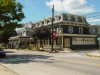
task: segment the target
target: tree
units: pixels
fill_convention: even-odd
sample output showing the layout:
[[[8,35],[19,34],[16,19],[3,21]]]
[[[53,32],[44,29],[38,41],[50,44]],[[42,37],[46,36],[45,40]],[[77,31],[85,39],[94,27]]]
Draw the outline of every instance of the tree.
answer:
[[[9,37],[17,36],[17,32],[14,30],[6,30],[4,31],[3,31],[1,35],[3,36],[1,36],[2,42],[5,42],[3,43],[7,44],[9,40],[8,41]]]
[[[44,40],[50,38],[51,34],[50,29],[46,28],[38,28],[40,29],[35,29],[32,36],[33,36],[33,37],[35,41],[36,44],[38,39],[40,40],[41,47],[42,45],[43,47],[43,43],[42,40]]]
[[[16,36],[17,34],[15,30],[16,28],[21,27],[23,26],[20,24],[19,25],[20,20],[21,22],[24,17],[25,17],[23,11],[22,12],[23,6],[21,3],[17,2],[15,1],[17,0],[0,0],[0,42],[4,42],[5,44],[9,42],[8,41],[9,37]]]
[[[21,27],[21,24],[18,23],[25,17],[23,12],[22,9],[23,7],[21,3],[17,2],[15,1],[17,0],[0,0],[0,23],[2,23],[4,27],[5,30],[13,30],[17,27]]]

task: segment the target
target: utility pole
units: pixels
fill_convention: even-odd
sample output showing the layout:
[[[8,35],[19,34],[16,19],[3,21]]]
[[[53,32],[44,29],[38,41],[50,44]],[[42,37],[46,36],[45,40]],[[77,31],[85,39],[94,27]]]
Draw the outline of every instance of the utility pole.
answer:
[[[53,25],[54,17],[54,6],[53,4],[52,11],[52,53],[54,51],[53,46],[54,43],[53,36],[54,24]]]

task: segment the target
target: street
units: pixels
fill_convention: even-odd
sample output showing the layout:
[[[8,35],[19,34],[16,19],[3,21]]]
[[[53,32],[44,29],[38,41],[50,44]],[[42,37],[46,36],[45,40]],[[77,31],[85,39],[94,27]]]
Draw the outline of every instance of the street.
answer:
[[[5,58],[0,59],[0,65],[1,63],[4,67],[5,66],[16,73],[20,75],[100,75],[100,58],[91,57],[85,56],[86,51],[81,52],[77,52],[61,53],[51,53],[35,51],[27,51],[13,50],[9,51],[8,49],[7,53],[7,57]]]

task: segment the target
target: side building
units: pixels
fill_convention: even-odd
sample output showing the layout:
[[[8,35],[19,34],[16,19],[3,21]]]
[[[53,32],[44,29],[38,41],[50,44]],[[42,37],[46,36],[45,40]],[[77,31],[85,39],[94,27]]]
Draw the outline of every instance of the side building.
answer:
[[[55,15],[53,20],[54,24],[54,30],[56,33],[56,40],[54,40],[54,45],[59,45],[63,47],[64,49],[68,48],[75,49],[90,49],[97,48],[97,44],[96,37],[97,35],[91,33],[93,29],[93,28],[90,27],[90,24],[88,24],[85,17],[84,16],[80,16],[71,14],[61,13],[63,14]],[[36,22],[36,24],[35,28],[39,28],[44,27],[49,28],[51,31],[52,27],[52,18],[50,17],[45,19],[44,19],[40,21]],[[44,46],[47,45],[51,45],[51,38],[47,39],[45,39],[44,42]]]
[[[20,48],[27,47],[33,40],[32,35],[33,31],[33,27],[36,25],[30,22],[27,23],[22,26],[24,27],[18,30],[17,31],[18,36],[10,37],[9,40],[9,48]]]
[[[100,25],[91,25],[92,31],[91,33],[97,35],[96,41],[97,39],[97,45],[100,50]]]

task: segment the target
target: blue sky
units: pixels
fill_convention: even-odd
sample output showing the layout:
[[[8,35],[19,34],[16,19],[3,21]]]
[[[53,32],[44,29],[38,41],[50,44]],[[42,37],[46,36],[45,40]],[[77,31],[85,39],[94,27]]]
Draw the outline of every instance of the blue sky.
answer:
[[[22,3],[24,7],[23,10],[24,13],[26,17],[27,18],[23,19],[21,23],[26,23],[32,21],[34,23],[37,21],[42,20],[40,19],[46,18],[51,16],[51,8],[53,3],[55,6],[55,14],[61,13],[63,12],[75,14],[84,15],[94,13],[100,12],[99,3],[100,5],[100,0],[18,0],[16,1]],[[89,21],[88,22],[92,24],[100,24],[100,15],[98,18],[97,15],[99,14],[94,14],[92,15],[88,15],[86,16],[91,18],[87,20]],[[96,16],[97,17],[92,17],[92,16]]]

